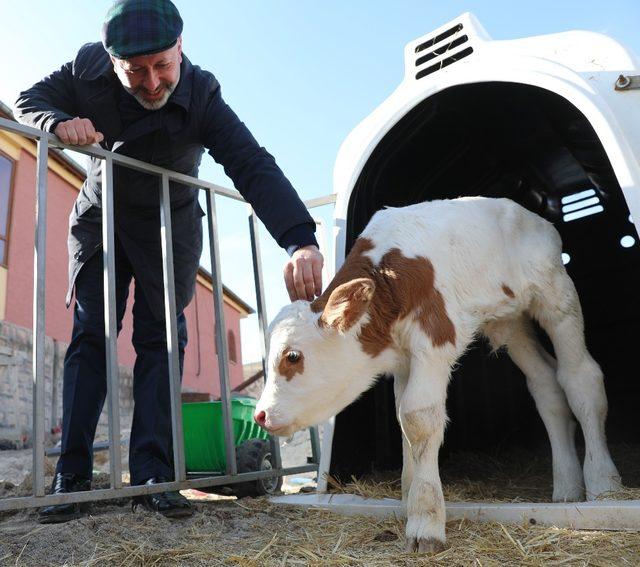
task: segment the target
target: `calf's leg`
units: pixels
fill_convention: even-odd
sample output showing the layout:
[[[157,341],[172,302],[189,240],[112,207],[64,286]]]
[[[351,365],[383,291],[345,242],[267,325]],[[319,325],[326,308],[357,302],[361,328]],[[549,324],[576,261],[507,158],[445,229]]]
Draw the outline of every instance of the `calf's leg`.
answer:
[[[580,423],[585,441],[585,459],[583,469],[587,500],[592,500],[604,493],[621,488],[620,476],[610,456],[606,442],[605,425],[607,410],[607,402],[601,369],[587,351],[584,338],[584,325],[582,313],[575,287],[567,274],[562,270],[552,276],[551,290],[532,304],[531,312],[539,321],[550,337],[555,350],[557,361],[557,379],[566,394],[570,407]]]
[[[427,364],[422,360],[413,359],[409,380],[401,399],[399,411],[402,430],[410,446],[413,463],[413,475],[407,498],[407,506],[406,551],[435,552],[443,549],[445,540],[445,507],[438,467],[438,452],[443,440],[446,417],[446,393],[450,368],[449,364]]]
[[[484,331],[494,348],[506,345],[510,357],[525,375],[528,388],[533,397],[548,434],[552,452],[553,482],[553,502],[575,501],[584,500],[584,480],[575,445],[575,423],[565,395],[556,378],[556,362],[544,349],[538,340],[529,318],[522,316],[515,319],[502,320],[488,324]]]
[[[403,464],[401,481],[402,499],[404,505],[406,505],[409,490],[413,476],[413,460],[410,443],[403,431],[402,436],[402,448]],[[396,415],[401,428],[402,424],[400,414],[400,403],[407,384],[408,378],[405,374],[397,373],[394,377],[394,391],[396,411]]]

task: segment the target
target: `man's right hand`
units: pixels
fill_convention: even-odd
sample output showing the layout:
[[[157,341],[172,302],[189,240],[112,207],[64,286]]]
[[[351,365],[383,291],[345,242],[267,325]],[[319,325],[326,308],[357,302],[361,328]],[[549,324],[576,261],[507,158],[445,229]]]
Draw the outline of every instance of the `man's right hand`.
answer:
[[[89,119],[76,117],[71,120],[64,121],[57,124],[53,133],[64,143],[70,145],[85,145],[102,142],[104,138],[102,133],[95,130],[94,126]]]

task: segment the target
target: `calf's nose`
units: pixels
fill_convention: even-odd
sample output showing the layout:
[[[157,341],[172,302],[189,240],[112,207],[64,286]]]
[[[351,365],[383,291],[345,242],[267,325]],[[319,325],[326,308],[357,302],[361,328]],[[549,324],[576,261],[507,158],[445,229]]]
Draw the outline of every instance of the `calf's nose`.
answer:
[[[265,427],[266,421],[266,413],[263,409],[262,411],[256,411],[254,414],[254,419],[257,424],[262,427]]]

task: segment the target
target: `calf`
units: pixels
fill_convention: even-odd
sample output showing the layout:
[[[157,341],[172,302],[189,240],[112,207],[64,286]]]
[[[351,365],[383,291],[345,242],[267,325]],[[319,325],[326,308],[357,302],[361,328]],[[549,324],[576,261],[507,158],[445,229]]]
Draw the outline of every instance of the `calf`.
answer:
[[[378,211],[357,240],[340,270],[321,296],[312,302],[298,301],[284,307],[271,325],[267,384],[255,412],[256,421],[273,434],[284,436],[332,417],[369,388],[380,374],[393,374],[397,416],[403,432],[402,495],[407,508],[407,550],[436,551],[445,543],[445,508],[438,467],[438,452],[443,440],[446,419],[446,393],[452,367],[477,335],[484,334],[495,349],[505,346],[516,365],[522,370],[550,438],[553,461],[553,501],[575,501],[596,496],[619,487],[619,476],[607,449],[604,428],[607,405],[601,369],[585,348],[583,317],[575,288],[562,263],[560,236],[551,224],[508,199],[458,198]],[[582,472],[574,443],[574,415],[580,422],[586,443],[586,455]],[[556,359],[547,353],[538,340],[531,319],[538,321],[553,342]]]

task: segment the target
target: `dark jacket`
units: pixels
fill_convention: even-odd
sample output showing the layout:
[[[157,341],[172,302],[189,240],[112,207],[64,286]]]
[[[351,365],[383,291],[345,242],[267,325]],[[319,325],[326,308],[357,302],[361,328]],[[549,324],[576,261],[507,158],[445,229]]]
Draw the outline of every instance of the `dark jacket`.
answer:
[[[249,131],[222,98],[219,83],[212,74],[194,66],[183,54],[180,81],[166,105],[123,129],[118,106],[122,88],[108,55],[99,42],[82,46],[74,60],[21,94],[16,104],[16,116],[20,122],[51,132],[59,122],[76,117],[88,118],[106,138],[100,145],[106,149],[195,177],[205,148],[224,169],[242,195],[252,206],[273,237],[285,248],[316,243],[314,236],[315,224],[293,188],[268,152],[258,144]],[[159,177],[115,165],[114,172],[115,231],[133,267],[137,285],[141,285],[154,313],[159,319],[164,318],[163,286],[159,226]],[[177,312],[181,312],[192,298],[202,246],[202,210],[197,201],[198,189],[170,182]],[[100,160],[92,158],[87,176],[70,216],[69,247],[69,289],[66,301],[69,305],[75,279],[83,264],[101,248],[101,177]]]

